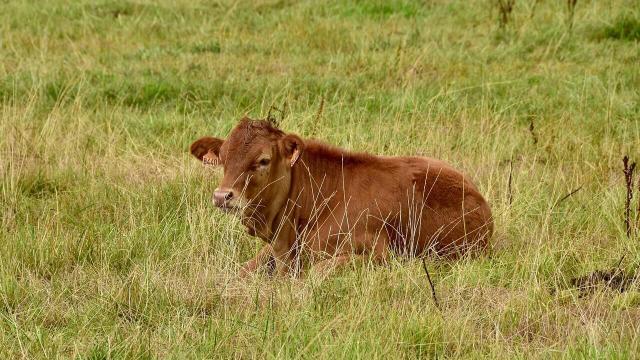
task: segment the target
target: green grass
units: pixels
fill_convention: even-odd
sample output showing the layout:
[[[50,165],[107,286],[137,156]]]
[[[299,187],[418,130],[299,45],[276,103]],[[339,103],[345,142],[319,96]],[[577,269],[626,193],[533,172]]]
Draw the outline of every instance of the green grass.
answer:
[[[613,24],[609,26],[604,28],[602,32],[602,37],[607,38],[622,40],[636,41],[640,40],[640,17],[636,16],[632,17],[628,15],[623,15],[615,20]]]
[[[626,239],[623,221],[625,191],[621,159],[625,153],[640,162],[640,51],[637,1],[578,1],[572,29],[568,28],[565,2],[518,0],[511,22],[501,30],[493,1],[303,2],[281,0],[228,2],[190,1],[49,1],[37,2],[5,1],[0,12],[0,347],[0,358],[76,357],[81,358],[307,358],[524,357],[633,358],[640,352],[640,292],[601,291],[581,299],[567,284],[571,277],[615,265],[624,253],[623,267],[634,269],[640,264],[640,238]],[[191,141],[204,134],[224,136],[242,115],[265,116],[271,106],[288,108],[281,125],[285,130],[326,140],[339,146],[383,154],[420,154],[443,158],[472,176],[493,207],[497,227],[490,255],[460,262],[428,262],[443,311],[435,308],[420,261],[395,259],[389,267],[353,266],[326,280],[254,278],[242,283],[234,275],[238,265],[257,251],[261,243],[245,234],[238,221],[212,209],[210,197],[221,174],[204,168],[186,152]],[[508,202],[509,160],[513,159],[513,203]],[[583,189],[554,207],[557,200],[579,186]],[[322,98],[325,104],[318,122],[316,117]]]

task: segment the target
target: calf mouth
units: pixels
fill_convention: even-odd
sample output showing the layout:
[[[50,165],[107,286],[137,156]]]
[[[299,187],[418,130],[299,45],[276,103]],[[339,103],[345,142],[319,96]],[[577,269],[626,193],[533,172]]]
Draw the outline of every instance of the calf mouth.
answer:
[[[239,209],[237,207],[228,205],[224,205],[222,206],[218,206],[218,209],[226,213],[237,212]]]

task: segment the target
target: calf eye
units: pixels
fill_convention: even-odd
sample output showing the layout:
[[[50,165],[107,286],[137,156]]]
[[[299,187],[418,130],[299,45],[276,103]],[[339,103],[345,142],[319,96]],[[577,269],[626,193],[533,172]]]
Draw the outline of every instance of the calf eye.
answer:
[[[262,159],[258,162],[259,167],[260,166],[266,166],[270,163],[270,159],[266,158],[264,158]]]

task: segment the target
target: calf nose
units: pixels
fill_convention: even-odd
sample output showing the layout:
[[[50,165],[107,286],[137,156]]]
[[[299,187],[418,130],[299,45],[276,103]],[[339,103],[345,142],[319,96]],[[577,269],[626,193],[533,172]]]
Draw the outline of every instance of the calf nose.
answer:
[[[231,200],[232,200],[234,196],[233,191],[229,190],[215,190],[213,195],[214,205],[218,207],[226,207]]]

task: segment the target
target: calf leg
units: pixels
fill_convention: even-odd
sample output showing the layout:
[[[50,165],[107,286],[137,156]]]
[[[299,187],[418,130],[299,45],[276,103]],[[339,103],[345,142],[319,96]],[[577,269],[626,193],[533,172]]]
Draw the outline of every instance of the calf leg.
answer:
[[[273,252],[273,274],[277,276],[284,276],[290,274],[294,276],[298,275],[299,267],[298,258],[297,253],[295,248],[287,244],[282,244],[277,242],[272,244]]]
[[[374,264],[378,265],[386,263],[387,257],[379,257],[366,255],[352,254],[347,254],[343,255],[339,255],[319,262],[313,265],[310,272],[322,277],[326,277],[351,262],[360,261],[364,262],[370,260]]]
[[[321,261],[313,265],[310,272],[322,277],[326,277],[332,273],[337,269],[349,263],[350,260],[357,258],[362,258],[362,255],[346,254],[348,255],[343,255],[335,256],[331,258]]]
[[[240,269],[239,274],[240,277],[245,277],[260,270],[260,268],[268,266],[268,271],[270,275],[273,271],[273,252],[272,248],[270,244],[266,244],[259,252],[254,258],[244,263]]]
[[[312,266],[311,271],[323,277],[326,277],[337,269],[347,264],[351,261],[366,261],[368,260],[377,265],[387,263],[388,257],[389,256],[388,243],[376,236],[377,241],[373,243],[373,247],[368,254],[355,254],[351,253],[347,254],[340,254],[319,262]]]

